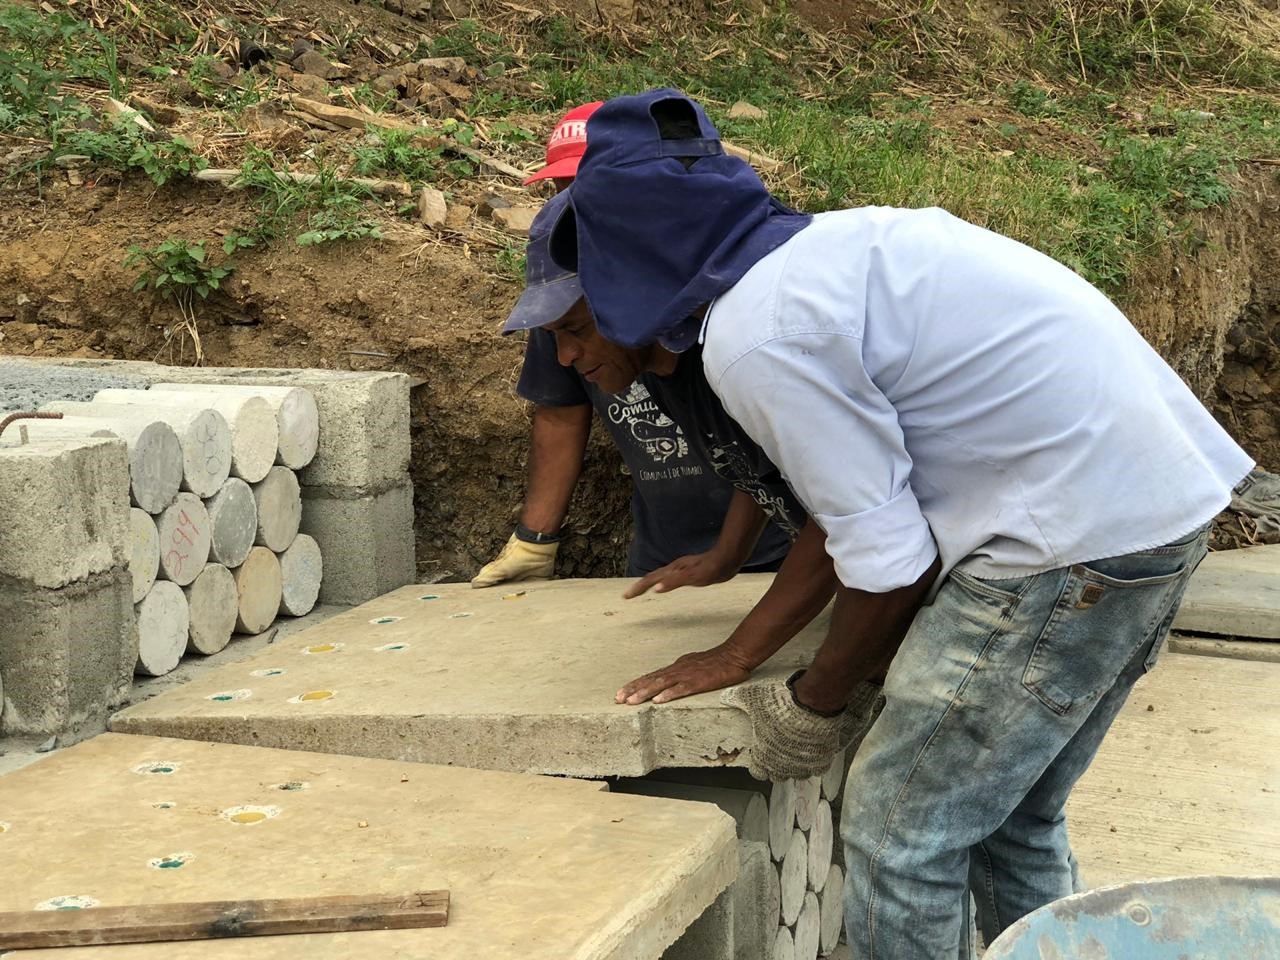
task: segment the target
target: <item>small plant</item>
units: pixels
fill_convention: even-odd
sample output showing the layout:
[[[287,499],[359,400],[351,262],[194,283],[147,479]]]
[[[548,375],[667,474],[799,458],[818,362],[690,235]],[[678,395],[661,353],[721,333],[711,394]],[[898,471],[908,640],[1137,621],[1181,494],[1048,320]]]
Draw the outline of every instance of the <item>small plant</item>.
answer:
[[[138,269],[140,274],[133,286],[134,291],[149,289],[177,306],[182,321],[180,327],[166,336],[166,346],[171,345],[174,333],[181,331],[192,342],[196,365],[203,363],[203,351],[194,307],[195,299],[205,300],[234,270],[231,259],[235,252],[254,243],[252,239],[232,234],[223,239],[224,260],[216,265],[207,259],[204,241],[190,241],[173,236],[151,249],[133,245],[129,247],[124,266]]]
[[[534,133],[509,121],[499,120],[489,128],[489,133],[493,139],[500,143],[515,144],[533,141],[538,139]]]
[[[286,227],[305,217],[305,229],[296,236],[298,244],[306,246],[342,240],[380,239],[382,235],[375,221],[363,215],[365,201],[372,195],[366,188],[343,178],[321,157],[317,158],[315,176],[310,180],[300,181],[278,175],[276,171],[279,161],[268,151],[250,150],[235,184],[239,186],[253,186],[261,191],[261,208],[254,239],[264,239],[276,236]]]
[[[522,284],[525,278],[526,260],[526,248],[524,244],[508,242],[497,251],[496,258],[500,274],[506,279]]]
[[[102,164],[122,170],[140,169],[158,186],[192,175],[207,166],[207,161],[193,150],[185,140],[177,139],[154,142],[146,139],[138,128],[127,121],[119,120],[100,131],[78,130],[58,139],[55,152],[82,154]]]
[[[1018,80],[1008,89],[1007,94],[1010,105],[1019,112],[1027,116],[1036,117],[1057,117],[1062,115],[1063,111],[1061,106],[1047,90],[1022,80]]]
[[[353,172],[360,176],[368,176],[376,174],[397,175],[412,181],[432,181],[444,164],[442,146],[426,147],[415,144],[414,135],[407,131],[395,130],[378,130],[371,134],[375,142],[356,146],[352,151],[354,158]]]

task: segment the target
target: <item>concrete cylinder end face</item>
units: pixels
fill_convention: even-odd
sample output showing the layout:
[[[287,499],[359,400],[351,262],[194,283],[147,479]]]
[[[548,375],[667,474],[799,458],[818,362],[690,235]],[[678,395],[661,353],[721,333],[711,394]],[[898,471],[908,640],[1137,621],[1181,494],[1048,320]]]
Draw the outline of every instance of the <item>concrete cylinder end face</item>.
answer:
[[[184,440],[184,488],[202,498],[210,497],[216,494],[230,475],[232,456],[232,439],[230,425],[220,412],[210,409],[203,409],[194,413],[190,420]]]
[[[278,553],[287,550],[297,535],[301,520],[301,506],[300,487],[295,474],[287,467],[273,466],[262,481],[253,485],[253,493],[257,507],[257,524],[256,543]]]
[[[178,436],[169,425],[158,421],[144,426],[129,443],[130,481],[131,496],[137,506],[151,514],[158,514],[170,504],[178,492],[183,478],[182,451]]]
[[[136,622],[139,644],[136,672],[146,675],[159,676],[166,674],[177,666],[186,647],[189,627],[189,613],[187,600],[182,588],[172,582],[159,580],[136,608]]]
[[[211,524],[208,512],[201,500],[192,493],[179,493],[173,504],[162,513],[157,523],[160,545],[160,576],[181,586],[189,585],[202,571],[208,559],[211,542]]]
[[[265,547],[255,546],[250,552],[244,563],[233,572],[237,589],[238,601],[237,632],[252,634],[260,633],[269,627],[279,610],[282,596],[282,580],[280,563],[274,552]]]
[[[314,457],[318,446],[319,420],[317,405],[310,391],[298,388],[289,391],[280,402],[276,412],[279,431],[278,463],[297,471],[309,464]]]
[[[132,507],[130,513],[129,568],[132,580],[133,595],[132,599],[135,604],[142,601],[156,580],[159,567],[159,538],[156,523],[149,513],[138,507]]]
[[[287,550],[280,555],[282,582],[282,596],[280,612],[292,616],[304,616],[314,608],[318,595],[323,573],[321,551],[313,537],[299,533]]]
[[[255,483],[264,479],[275,462],[278,449],[279,434],[275,413],[266,400],[259,397],[251,397],[238,401],[232,425],[232,474],[250,483]]]
[[[238,597],[234,577],[226,567],[218,563],[208,563],[192,583],[184,589],[189,605],[190,616],[187,651],[205,655],[215,654],[225,648],[234,631],[238,610]]]
[[[258,515],[257,504],[252,488],[240,478],[231,477],[226,479],[220,490],[205,503],[212,523],[210,559],[230,568],[238,567],[244,562],[255,542],[258,531]]]

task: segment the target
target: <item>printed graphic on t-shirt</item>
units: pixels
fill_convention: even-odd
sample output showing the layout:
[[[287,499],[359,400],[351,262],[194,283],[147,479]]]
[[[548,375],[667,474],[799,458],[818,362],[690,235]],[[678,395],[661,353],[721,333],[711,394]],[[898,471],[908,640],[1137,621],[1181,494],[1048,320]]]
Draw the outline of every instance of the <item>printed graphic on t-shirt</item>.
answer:
[[[798,521],[791,514],[786,500],[768,489],[764,484],[743,479],[755,476],[755,472],[746,454],[737,441],[718,442],[712,432],[705,432],[711,465],[717,475],[733,484],[736,488],[749,495],[772,521],[794,538],[799,532]]]
[[[624,427],[629,431],[637,446],[644,450],[656,463],[663,464],[673,457],[682,458],[689,454],[689,445],[680,427],[664,413],[652,399],[648,390],[640,382],[634,382],[626,392],[613,398],[607,408],[607,415],[613,424]],[[701,468],[694,467],[692,475],[701,474]]]

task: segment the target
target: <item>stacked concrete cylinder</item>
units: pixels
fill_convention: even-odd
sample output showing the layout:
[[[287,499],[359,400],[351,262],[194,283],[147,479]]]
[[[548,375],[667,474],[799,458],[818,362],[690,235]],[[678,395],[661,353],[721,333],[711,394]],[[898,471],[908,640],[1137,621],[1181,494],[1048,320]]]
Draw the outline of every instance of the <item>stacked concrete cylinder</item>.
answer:
[[[844,756],[838,757],[823,776],[771,783],[769,801],[769,842],[778,877],[778,920],[773,960],[810,960],[831,955],[839,943],[843,928],[843,857],[839,855],[839,799],[848,765]]]
[[[13,423],[0,439],[0,634],[0,735],[43,735],[71,733],[102,720],[122,699],[132,677],[134,657],[130,577],[126,549],[130,512],[128,453],[125,443],[113,437],[26,437],[18,427],[35,421]]]
[[[766,783],[754,780],[741,769],[666,769],[638,779],[619,779],[612,788],[621,792],[713,803],[735,818],[740,846],[740,876],[731,889],[734,912],[734,960],[813,960],[833,954],[843,934],[843,862],[838,834],[839,804],[848,763],[843,755],[837,758],[822,777]]]
[[[129,544],[137,641],[137,673],[155,676],[174,670],[184,653],[211,655],[225,648],[234,633],[260,633],[281,613],[303,616],[316,602],[322,570],[319,548],[311,537],[300,535],[301,501],[295,469],[305,467],[314,455],[318,436],[318,418],[313,397],[299,388],[196,386],[160,383],[149,389],[108,389],[97,392],[92,402],[54,402],[45,409],[65,415],[62,421],[42,421],[39,428],[52,432],[108,430],[126,440],[130,454],[129,476],[134,505],[130,517]]]

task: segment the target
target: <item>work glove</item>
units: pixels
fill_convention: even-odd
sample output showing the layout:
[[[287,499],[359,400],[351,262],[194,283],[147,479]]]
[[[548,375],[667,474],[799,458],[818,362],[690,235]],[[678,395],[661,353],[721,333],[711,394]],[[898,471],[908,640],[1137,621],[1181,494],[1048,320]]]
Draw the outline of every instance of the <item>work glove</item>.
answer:
[[[800,704],[794,697],[791,684],[799,676],[799,672],[786,681],[772,681],[733,687],[721,694],[721,702],[746,711],[752,727],[753,743],[748,755],[748,769],[753,777],[763,780],[801,779],[824,773],[839,752],[860,742],[878,714],[883,698],[879,687],[868,683],[859,684],[849,705],[840,713],[826,717]]]
[[[513,534],[495,560],[483,566],[471,583],[476,588],[491,586],[511,581],[530,580],[547,580],[553,577],[558,546],[558,542],[532,543],[524,541]]]

